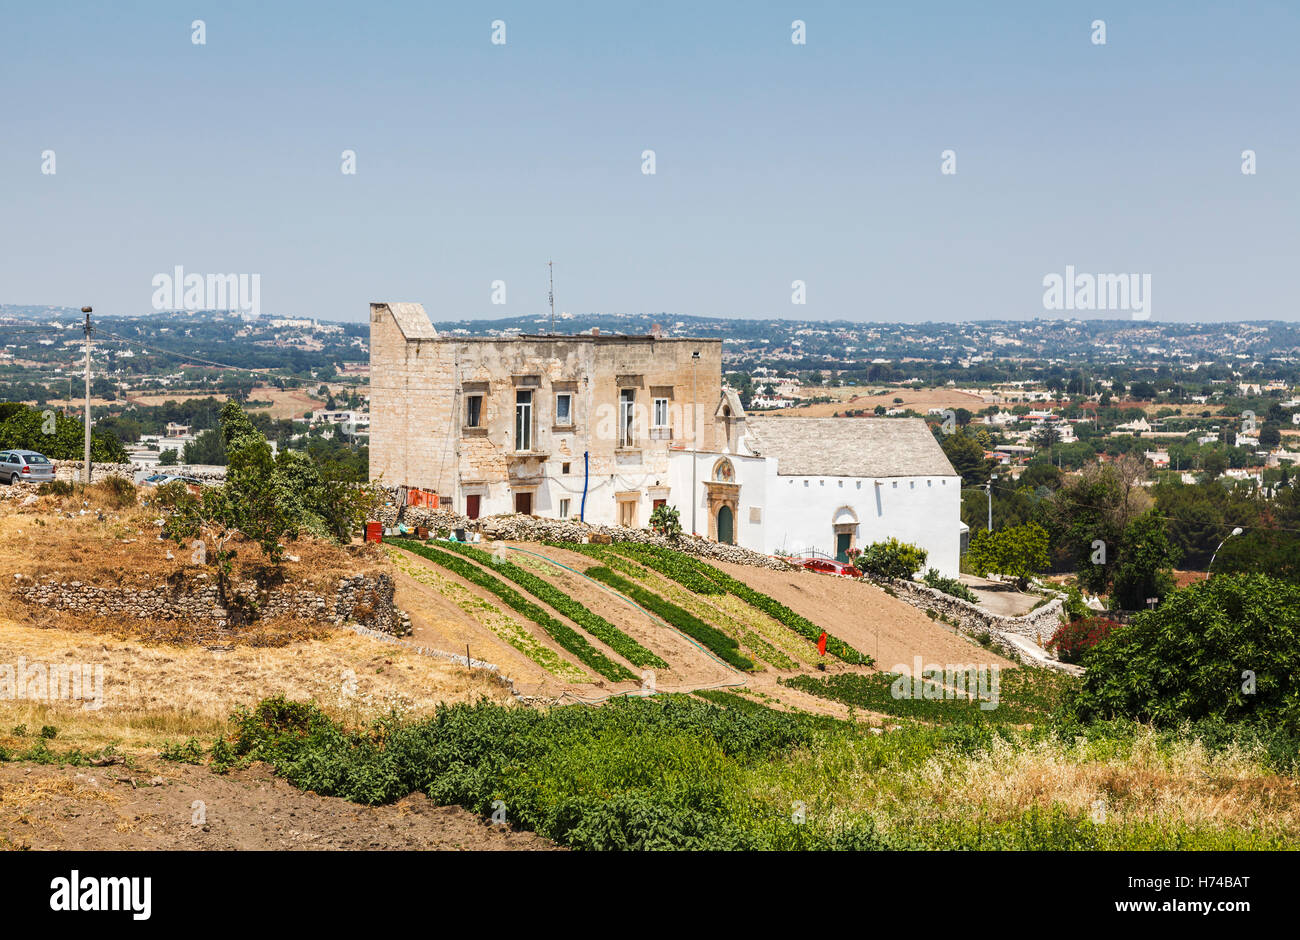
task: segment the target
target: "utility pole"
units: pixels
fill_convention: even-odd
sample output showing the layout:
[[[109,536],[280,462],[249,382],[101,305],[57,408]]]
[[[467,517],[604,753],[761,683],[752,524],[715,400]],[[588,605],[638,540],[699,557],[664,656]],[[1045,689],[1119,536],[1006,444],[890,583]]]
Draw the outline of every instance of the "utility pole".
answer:
[[[91,482],[91,340],[93,329],[91,322],[92,306],[83,306],[82,311],[85,315],[84,331],[85,337],[85,395],[83,483],[88,487]]]

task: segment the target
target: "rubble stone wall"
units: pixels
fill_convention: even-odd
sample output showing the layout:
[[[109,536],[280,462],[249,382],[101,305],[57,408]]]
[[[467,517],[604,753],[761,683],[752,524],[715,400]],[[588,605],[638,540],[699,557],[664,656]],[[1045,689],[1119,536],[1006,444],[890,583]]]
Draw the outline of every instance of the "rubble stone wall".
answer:
[[[706,559],[780,570],[790,569],[790,563],[738,546],[725,544],[684,533],[674,540],[649,530],[612,525],[591,525],[574,521],[543,518],[519,514],[489,516],[473,520],[449,510],[407,506],[402,511],[399,520],[408,527],[424,526],[430,529],[431,534],[459,529],[482,534],[484,538],[528,542],[556,541],[633,542],[670,548]],[[380,513],[380,520],[387,527],[395,526],[398,520],[397,507],[389,506]]]
[[[160,620],[215,620],[220,628],[231,625],[231,612],[221,605],[215,580],[200,574],[199,586],[182,589],[166,586],[145,589],[107,588],[78,581],[36,581],[27,576],[17,580],[9,593],[17,599],[58,610],[79,612],[89,616],[121,615]],[[341,578],[332,598],[309,589],[281,586],[262,592],[254,582],[238,582],[230,586],[230,594],[247,600],[256,620],[290,615],[333,625],[352,623],[397,637],[412,633],[408,615],[394,605],[394,582],[387,573],[373,576],[361,575]]]

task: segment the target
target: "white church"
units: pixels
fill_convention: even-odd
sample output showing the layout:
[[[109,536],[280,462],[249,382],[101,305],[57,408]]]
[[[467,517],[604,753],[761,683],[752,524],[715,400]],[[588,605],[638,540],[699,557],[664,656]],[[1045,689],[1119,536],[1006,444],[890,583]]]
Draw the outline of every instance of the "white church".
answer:
[[[902,418],[817,418],[746,416],[734,391],[724,393],[716,417],[729,425],[726,449],[720,452],[673,451],[669,457],[670,486],[673,494],[693,494],[688,504],[679,506],[683,529],[768,554],[815,554],[847,560],[849,550],[894,537],[927,550],[927,565],[950,577],[958,574],[964,525],[961,521],[961,480],[923,420]]]

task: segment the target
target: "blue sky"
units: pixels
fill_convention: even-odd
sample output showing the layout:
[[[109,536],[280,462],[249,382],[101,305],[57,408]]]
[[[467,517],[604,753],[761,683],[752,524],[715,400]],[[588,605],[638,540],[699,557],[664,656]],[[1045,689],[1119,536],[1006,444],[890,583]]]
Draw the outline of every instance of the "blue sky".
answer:
[[[1294,272],[1300,239],[1300,4],[1284,2],[788,3],[266,3],[201,0],[192,3],[10,4],[0,45],[0,303],[94,304],[103,313],[148,313],[154,275],[182,264],[188,272],[261,274],[263,314],[364,319],[369,300],[419,300],[435,319],[541,314],[546,304],[546,260],[554,258],[559,310],[912,321],[1044,316],[1042,279],[1051,272],[1150,273],[1153,320],[1293,319],[1300,315]],[[956,150],[957,175],[940,174],[941,151]],[[1258,174],[1241,174],[1242,150],[1257,152]],[[792,20],[806,21],[807,45],[790,43]],[[206,45],[191,44],[191,20],[205,20]],[[506,21],[506,45],[489,42],[494,19]],[[345,149],[357,152],[356,175],[339,172]],[[805,281],[807,304],[791,304],[793,280]],[[1106,21],[1106,45],[1090,41],[1094,19]],[[656,151],[656,174],[641,173],[644,149]],[[492,281],[506,282],[506,304],[491,303]],[[56,174],[41,174],[44,150],[55,150]]]

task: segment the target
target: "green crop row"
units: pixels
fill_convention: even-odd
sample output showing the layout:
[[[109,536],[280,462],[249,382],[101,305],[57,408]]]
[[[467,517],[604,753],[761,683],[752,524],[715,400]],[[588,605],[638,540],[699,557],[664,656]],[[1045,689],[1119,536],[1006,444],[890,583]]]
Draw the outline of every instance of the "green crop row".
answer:
[[[670,549],[636,543],[619,543],[615,548],[699,594],[732,594],[809,640],[816,642],[822,631],[816,624],[774,599],[702,560]],[[828,633],[827,652],[846,662],[865,665],[874,665],[874,659]],[[711,587],[701,590],[695,585],[706,582]]]
[[[613,551],[609,545],[588,543],[545,541],[545,545],[570,551],[599,560],[607,567],[633,577],[644,577],[645,569],[640,565]]]
[[[696,560],[683,553],[656,546],[631,542],[620,542],[609,546],[617,552],[630,557],[653,569],[697,594],[706,595],[723,595],[727,593],[726,589],[703,572]]]
[[[650,590],[630,582],[607,567],[593,566],[586,571],[587,575],[608,585],[623,593],[644,608],[698,641],[726,662],[739,669],[751,671],[755,668],[753,662],[740,653],[737,641],[689,612],[665,600]]]
[[[491,554],[478,548],[457,542],[439,543],[439,548],[453,551],[486,565],[490,565],[493,572],[515,583],[577,624],[635,665],[644,667],[667,668],[668,664],[608,621],[542,578],[513,563],[495,561]]]
[[[418,555],[443,567],[498,596],[505,604],[543,628],[556,642],[590,668],[611,681],[635,680],[637,676],[632,671],[602,654],[577,632],[503,582],[464,558],[431,548],[421,542],[386,537],[386,542]]]
[[[865,675],[844,673],[820,679],[805,674],[780,680],[784,685],[818,696],[875,712],[942,723],[986,720],[995,723],[1025,724],[1047,722],[1066,689],[1076,681],[1061,673],[1043,669],[1018,668],[999,670],[994,690],[993,675],[986,672],[984,686],[980,685],[973,672],[967,672],[950,686],[951,676],[929,683],[892,673]],[[965,687],[969,697],[948,690]]]
[[[557,542],[548,544],[582,553],[604,561],[608,567],[617,567],[615,562],[624,560],[620,556],[629,557],[680,584],[697,594],[712,595],[732,594],[812,642],[816,642],[823,631],[819,626],[768,595],[755,589],[702,560],[672,549],[638,543],[624,542],[607,545],[595,545]],[[860,665],[873,665],[875,659],[827,632],[827,652],[845,662]]]

